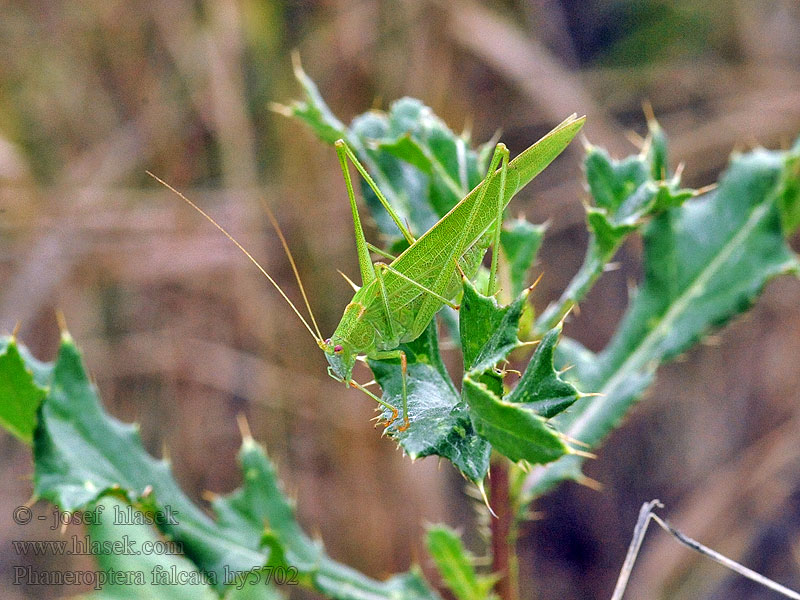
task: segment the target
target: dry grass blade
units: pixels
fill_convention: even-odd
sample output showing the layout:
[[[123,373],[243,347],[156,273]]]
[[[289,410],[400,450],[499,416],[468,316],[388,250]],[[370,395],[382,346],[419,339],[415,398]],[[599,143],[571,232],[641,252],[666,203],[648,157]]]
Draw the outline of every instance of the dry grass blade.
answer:
[[[794,600],[800,600],[800,594],[752,570],[685,535],[653,512],[655,508],[663,508],[663,504],[657,499],[643,504],[639,514],[632,539],[611,600],[621,600],[626,590],[628,581],[651,520],[655,522],[683,545],[709,558],[744,577]]]

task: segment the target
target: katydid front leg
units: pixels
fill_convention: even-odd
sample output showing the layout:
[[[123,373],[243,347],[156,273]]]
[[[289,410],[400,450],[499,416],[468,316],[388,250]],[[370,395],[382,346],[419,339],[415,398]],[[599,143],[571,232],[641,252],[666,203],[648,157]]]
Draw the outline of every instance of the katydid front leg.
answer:
[[[386,297],[385,286],[383,282],[383,271],[387,271],[395,275],[421,291],[441,301],[455,310],[459,310],[459,305],[432,290],[389,265],[379,262],[374,264],[376,276],[378,279],[381,290],[383,296]],[[388,301],[385,304],[387,318],[391,317],[389,310]],[[456,260],[456,266],[460,268]]]
[[[404,423],[396,429],[399,431],[405,431],[410,426],[410,422],[408,416],[407,387],[407,357],[404,351],[398,349],[390,351],[378,351],[371,355],[370,358],[377,359],[395,359],[399,357],[401,364],[402,398],[403,415]]]
[[[378,403],[380,405],[392,411],[392,416],[386,425],[388,427],[397,417],[399,413],[397,409],[374,394],[365,387],[353,379],[345,380],[338,376],[333,372],[332,367],[329,366],[327,370],[328,375],[333,379],[339,382],[344,382],[349,387],[354,387],[368,396]]]

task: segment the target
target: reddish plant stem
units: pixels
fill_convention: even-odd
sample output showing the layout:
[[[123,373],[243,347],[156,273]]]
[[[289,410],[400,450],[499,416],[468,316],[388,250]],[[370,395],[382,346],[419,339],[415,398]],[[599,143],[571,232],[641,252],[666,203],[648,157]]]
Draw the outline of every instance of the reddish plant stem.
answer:
[[[505,459],[500,459],[492,461],[490,480],[490,503],[497,516],[491,520],[492,571],[501,577],[495,585],[495,591],[501,600],[518,600],[519,596],[518,591],[516,553],[516,530],[515,513],[509,493],[509,480],[508,465]]]

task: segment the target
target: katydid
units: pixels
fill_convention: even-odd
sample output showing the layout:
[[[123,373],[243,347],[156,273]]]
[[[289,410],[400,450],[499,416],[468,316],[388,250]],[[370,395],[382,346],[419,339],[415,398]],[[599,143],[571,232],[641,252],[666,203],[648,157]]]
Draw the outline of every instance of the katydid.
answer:
[[[289,304],[324,352],[329,364],[328,373],[335,379],[362,391],[393,413],[387,427],[399,416],[399,410],[371,392],[351,377],[358,356],[374,359],[399,359],[402,367],[402,402],[403,424],[397,428],[401,431],[409,427],[405,353],[397,346],[418,338],[444,304],[457,308],[453,301],[461,288],[461,278],[475,276],[488,248],[493,245],[496,256],[503,211],[513,196],[561,153],[583,125],[585,118],[572,115],[533,145],[509,162],[509,152],[503,144],[497,144],[486,177],[429,230],[416,240],[389,204],[375,183],[344,140],[339,140],[336,145],[346,185],[354,222],[355,237],[362,282],[361,288],[351,282],[356,291],[332,336],[324,340],[319,332],[288,247],[273,216],[268,213],[290,261],[314,326],[314,330],[275,281],[239,243],[199,207],[157,177],[153,177],[176,193],[222,231],[261,271]],[[376,248],[366,243],[347,162],[349,158],[370,186],[410,245],[407,249],[389,263],[371,262],[370,251]],[[497,262],[493,255],[489,288],[494,291]]]

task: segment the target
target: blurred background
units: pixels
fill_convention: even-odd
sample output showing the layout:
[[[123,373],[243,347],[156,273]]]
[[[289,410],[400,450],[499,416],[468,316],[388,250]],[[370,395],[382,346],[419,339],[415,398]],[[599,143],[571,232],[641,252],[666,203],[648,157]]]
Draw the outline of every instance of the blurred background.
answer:
[[[463,529],[474,553],[485,554],[485,543],[475,532],[476,510],[461,478],[448,463],[429,459],[413,464],[373,427],[374,406],[326,377],[324,356],[255,268],[202,218],[144,174],[151,169],[211,212],[298,298],[287,262],[258,202],[263,197],[273,207],[293,248],[324,334],[333,330],[352,291],[336,272],[358,273],[349,210],[335,153],[298,124],[269,111],[269,102],[287,102],[301,94],[291,72],[290,52],[295,48],[330,106],[343,121],[405,95],[420,97],[457,132],[468,126],[479,143],[500,130],[512,153],[522,150],[572,111],[588,115],[587,137],[620,157],[637,151],[631,140],[646,130],[641,104],[648,99],[671,139],[673,166],[685,162],[684,183],[697,188],[716,180],[732,149],[787,146],[800,130],[800,5],[795,1],[544,0],[491,2],[416,0],[193,1],[51,0],[0,3],[0,330],[7,334],[20,322],[20,337],[41,359],[52,359],[59,339],[54,310],[61,309],[112,414],[139,423],[148,451],[171,459],[179,483],[200,503],[205,490],[221,493],[238,486],[236,414],[242,413],[276,462],[307,529],[320,534],[332,556],[378,578],[427,560],[420,543],[424,523],[442,521]],[[786,278],[772,282],[753,310],[679,362],[661,368],[654,388],[587,466],[588,475],[604,484],[600,492],[568,483],[539,502],[520,542],[523,598],[548,599],[609,598],[641,503],[658,496],[676,525],[708,545],[796,588],[800,585],[800,282]],[[575,144],[513,202],[532,222],[551,221],[538,268],[546,275],[534,295],[540,309],[558,294],[580,264],[585,248],[580,144]],[[630,598],[772,598],[655,532],[648,538],[629,589]],[[0,433],[0,578],[3,598],[61,598],[80,591],[10,586],[14,564],[87,565],[53,557],[24,558],[12,554],[9,539],[47,539],[53,532],[14,525],[10,514],[31,495],[29,448]],[[619,253],[620,268],[602,279],[566,330],[593,350],[602,349],[626,305],[628,283],[639,279],[640,245],[631,239]]]

